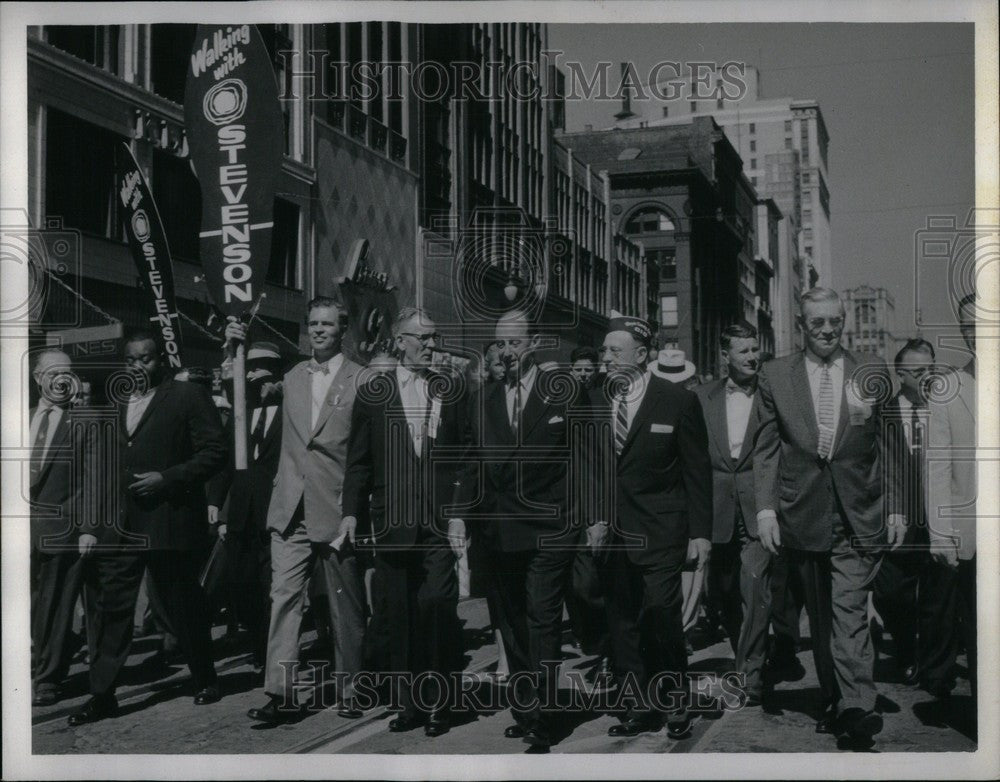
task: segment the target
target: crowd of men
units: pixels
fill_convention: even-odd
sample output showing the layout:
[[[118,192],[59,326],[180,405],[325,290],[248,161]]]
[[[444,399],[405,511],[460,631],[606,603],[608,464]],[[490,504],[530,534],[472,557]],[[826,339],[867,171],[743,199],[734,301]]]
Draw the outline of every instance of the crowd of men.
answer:
[[[476,384],[437,365],[438,329],[425,312],[407,307],[393,322],[394,361],[373,372],[342,352],[347,313],[333,298],[309,301],[305,319],[312,356],[283,374],[280,354],[270,342],[247,344],[247,469],[233,469],[234,417],[225,422],[200,383],[170,377],[154,335],[140,330],[126,337],[123,356],[132,384],[119,401],[114,460],[99,462],[86,429],[73,429],[69,356],[52,348],[38,353],[33,367],[40,400],[30,414],[33,704],[59,701],[72,654],[74,608],[83,590],[91,698],[68,718],[72,727],[118,715],[115,692],[132,643],[135,610],[143,579],[190,670],[195,705],[214,703],[224,696],[216,671],[202,554],[210,528],[226,547],[232,612],[246,628],[266,699],[247,717],[272,726],[299,718],[304,706],[296,676],[305,606],[332,637],[338,715],[358,719],[372,704],[358,684],[367,664],[365,635],[382,634],[396,714],[387,729],[439,735],[450,729],[462,659],[458,567],[470,545],[495,632],[512,719],[504,735],[543,750],[556,740],[558,707],[548,697],[557,687],[565,607],[576,637],[611,687],[627,693],[609,735],[630,736],[663,728],[675,741],[690,736],[694,712],[687,667],[686,606],[703,583],[705,603],[698,611],[722,626],[733,648],[741,709],[765,705],[775,683],[797,666],[798,616],[806,608],[821,699],[816,705],[816,732],[868,740],[880,731],[869,596],[890,637],[902,680],[945,699],[955,685],[955,658],[964,647],[973,694],[976,686],[975,571],[975,359],[959,370],[937,366],[931,344],[913,338],[896,354],[893,367],[841,347],[845,308],[835,292],[819,287],[802,295],[800,319],[805,349],[763,363],[755,329],[733,324],[720,337],[725,376],[697,386],[693,367],[673,350],[654,352],[652,330],[641,318],[612,317],[601,347],[575,349],[566,367],[538,361],[544,337],[528,313],[514,308],[499,318]],[[975,299],[967,296],[959,305],[962,332],[973,357]],[[229,347],[248,340],[246,325],[231,319],[225,334]]]

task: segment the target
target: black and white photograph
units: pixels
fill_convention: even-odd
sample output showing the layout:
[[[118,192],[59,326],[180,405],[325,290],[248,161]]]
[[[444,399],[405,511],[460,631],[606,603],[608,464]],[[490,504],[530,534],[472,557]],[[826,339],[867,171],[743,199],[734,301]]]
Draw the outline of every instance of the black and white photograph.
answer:
[[[0,9],[0,298],[4,779],[369,778],[996,778],[1000,773],[1000,540],[1000,239],[997,6],[986,2],[419,2],[11,3]]]

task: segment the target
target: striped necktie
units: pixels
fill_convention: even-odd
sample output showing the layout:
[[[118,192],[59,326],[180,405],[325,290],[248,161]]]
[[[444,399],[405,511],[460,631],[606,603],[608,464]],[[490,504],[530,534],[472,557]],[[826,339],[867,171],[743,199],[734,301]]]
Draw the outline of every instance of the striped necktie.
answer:
[[[39,418],[39,423],[32,449],[30,465],[30,477],[33,486],[41,472],[48,435],[50,420],[50,415],[53,409],[52,407],[42,407],[38,414]]]
[[[621,455],[624,446],[628,431],[628,410],[627,395],[625,391],[619,393],[618,406],[615,418],[615,450],[617,455]]]
[[[520,380],[518,380],[515,387],[515,392],[510,424],[512,432],[516,437],[518,432],[522,401],[521,392],[521,385]]]
[[[823,363],[818,402],[818,412],[819,434],[818,447],[817,451],[820,458],[830,460],[834,434],[834,407],[832,382],[828,363]]]

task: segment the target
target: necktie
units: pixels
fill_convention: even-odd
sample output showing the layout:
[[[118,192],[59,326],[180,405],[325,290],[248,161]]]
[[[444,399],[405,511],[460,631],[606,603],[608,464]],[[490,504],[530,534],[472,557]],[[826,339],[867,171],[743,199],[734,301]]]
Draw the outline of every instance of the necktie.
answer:
[[[616,454],[621,455],[628,432],[628,405],[626,396],[626,392],[622,391],[619,395],[619,401],[615,419],[615,446]]]
[[[263,443],[266,427],[267,410],[265,406],[258,408],[258,416],[252,432],[250,440],[252,447],[253,460],[256,461],[259,457],[260,448]]]
[[[52,411],[52,407],[45,407],[39,413],[40,419],[35,439],[32,448],[30,468],[30,475],[32,483],[36,481],[41,471],[43,458],[48,434],[50,415]]]
[[[511,418],[511,429],[515,436],[517,435],[521,410],[521,386],[519,380],[515,386],[514,404],[513,406]]]
[[[922,425],[918,411],[918,407],[914,405],[911,409],[911,431],[910,444],[911,450],[915,455],[919,456],[923,449],[923,432]]]
[[[818,403],[818,416],[819,430],[818,455],[824,459],[830,459],[834,432],[834,416],[833,389],[828,364],[824,363],[822,369]]]

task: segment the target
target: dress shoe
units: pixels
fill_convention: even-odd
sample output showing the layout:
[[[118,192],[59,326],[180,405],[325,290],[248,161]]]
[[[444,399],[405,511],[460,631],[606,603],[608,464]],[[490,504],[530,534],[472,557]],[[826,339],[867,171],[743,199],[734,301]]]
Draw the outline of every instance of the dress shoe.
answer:
[[[504,731],[504,735],[506,738],[517,739],[524,738],[526,732],[524,728],[516,723],[507,727]]]
[[[930,682],[925,681],[922,686],[927,692],[939,700],[943,700],[949,698],[952,692],[953,686],[952,682],[948,681]]]
[[[194,705],[206,705],[218,702],[221,698],[221,691],[218,684],[212,684],[201,689],[194,695]]]
[[[644,732],[655,732],[658,728],[654,721],[648,718],[631,717],[620,723],[611,726],[608,731],[608,735],[614,737],[632,737]]]
[[[543,748],[547,748],[551,746],[551,739],[547,732],[540,728],[533,728],[525,730],[522,740],[533,747]]]
[[[53,685],[48,687],[39,687],[36,691],[32,699],[32,706],[36,707],[49,706],[54,704],[60,700],[61,696],[60,690]]]
[[[815,731],[817,734],[832,735],[838,732],[839,721],[836,713],[834,709],[828,709],[816,723]]]
[[[674,740],[682,740],[690,737],[692,732],[692,718],[690,712],[686,711],[682,714],[670,715],[667,721],[667,733],[668,737]]]
[[[252,720],[270,725],[276,725],[291,721],[300,713],[300,708],[293,706],[290,707],[282,705],[282,700],[278,698],[272,697],[265,706],[258,708],[252,708],[248,710],[247,716]]]
[[[744,708],[753,708],[762,706],[763,697],[762,692],[758,690],[752,690],[747,692],[746,696],[746,700],[744,704]]]
[[[357,705],[353,699],[350,698],[343,701],[337,711],[338,716],[348,719],[359,719],[364,715],[363,711],[357,707]]]
[[[400,714],[399,716],[391,720],[388,726],[390,732],[398,733],[411,731],[420,726],[421,722],[417,715]]]
[[[119,710],[118,703],[114,696],[95,697],[89,699],[79,710],[68,717],[68,725],[73,726],[78,726],[99,721],[106,718],[118,716]]]
[[[920,672],[916,664],[912,664],[905,667],[902,672],[902,679],[904,684],[912,686],[918,684],[920,677]]]
[[[883,727],[883,718],[879,713],[858,708],[849,708],[844,710],[840,716],[840,728],[842,732],[855,739],[870,739],[879,733]]]
[[[427,724],[424,731],[426,736],[431,737],[436,737],[448,732],[450,728],[450,724],[446,712],[435,712],[429,715]]]

